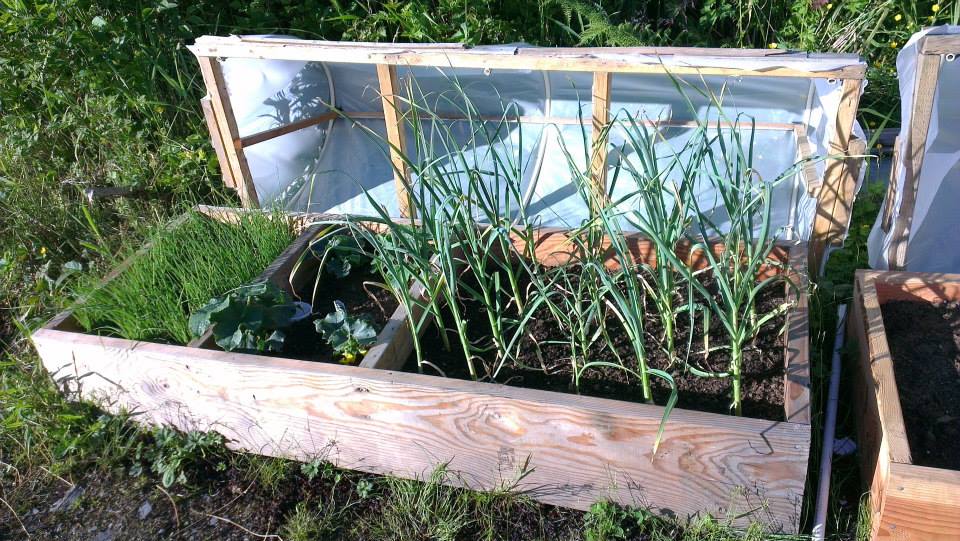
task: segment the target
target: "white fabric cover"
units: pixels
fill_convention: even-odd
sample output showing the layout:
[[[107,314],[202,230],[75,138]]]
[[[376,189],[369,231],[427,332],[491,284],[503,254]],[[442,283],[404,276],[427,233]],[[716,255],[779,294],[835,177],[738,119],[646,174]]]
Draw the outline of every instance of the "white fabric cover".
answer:
[[[463,121],[445,121],[461,147],[470,148],[476,164],[489,163],[492,152],[509,156],[518,167],[528,212],[546,226],[574,227],[588,214],[573,184],[563,148],[574,158],[575,166],[585,169],[591,128],[591,73],[401,67],[397,72],[402,89],[412,85],[426,107],[439,114],[454,114],[461,105],[454,86],[462,87],[482,116],[499,117],[507,104],[515,108],[510,116],[569,119],[555,124],[532,122],[512,123],[487,145],[470,136]],[[339,119],[245,148],[261,205],[300,211],[371,214],[370,196],[396,215],[399,211],[382,119]],[[611,116],[630,114],[649,120],[716,120],[716,109],[705,119],[709,101],[693,90],[706,90],[723,97],[724,112],[730,119],[741,113],[761,123],[806,123],[811,126],[809,137],[819,155],[825,155],[841,93],[841,81],[785,77],[689,76],[682,78],[693,108],[677,91],[668,74],[614,74],[611,86]],[[374,65],[261,60],[232,58],[223,61],[227,88],[236,113],[241,135],[247,135],[326,111],[330,103],[349,113],[381,111],[376,69]],[[788,239],[808,239],[816,203],[798,175],[780,183],[774,192],[773,225]],[[685,65],[768,68],[776,64],[819,72],[862,63],[858,58],[791,54],[778,61],[776,57],[711,59],[702,57],[671,57],[668,63]],[[763,179],[774,179],[798,159],[793,128],[756,130],[755,165]],[[680,147],[692,128],[677,127],[664,129],[663,154]],[[711,208],[715,196],[708,190],[697,195],[702,205]],[[629,193],[631,183],[621,174],[617,193]],[[413,147],[408,129],[408,152],[415,162],[421,153]],[[623,142],[623,133],[611,132],[612,144]],[[309,88],[311,99],[303,100],[296,92]],[[426,121],[423,126],[437,134],[440,128]],[[607,160],[612,175],[616,151]],[[488,121],[491,131],[498,124]]]
[[[941,66],[925,148],[925,154],[920,173],[912,225],[909,232],[903,271],[960,273],[960,252],[957,248],[957,242],[960,237],[960,213],[957,208],[960,198],[960,108],[949,99],[941,99],[945,90],[960,88],[960,60],[944,60]],[[906,210],[901,208],[906,173],[902,162],[909,159],[904,150],[908,133],[913,121],[912,112],[919,54],[918,43],[923,36],[960,33],[960,26],[940,26],[926,29],[913,35],[897,57],[897,68],[901,101],[901,118],[899,163],[893,165],[898,177],[890,180],[896,183],[896,196],[893,202],[891,226],[887,232],[883,228],[883,212],[878,216],[869,236],[868,251],[870,266],[876,269],[889,269],[891,264],[888,257],[897,218]],[[884,201],[884,209],[890,202]]]

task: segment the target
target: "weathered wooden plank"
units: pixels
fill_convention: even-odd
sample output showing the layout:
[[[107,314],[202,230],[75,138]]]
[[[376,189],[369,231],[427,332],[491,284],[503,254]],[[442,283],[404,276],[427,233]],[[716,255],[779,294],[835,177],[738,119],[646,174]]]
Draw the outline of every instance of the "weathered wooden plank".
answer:
[[[960,539],[960,471],[923,467],[910,464],[892,463],[881,520],[876,529],[876,540],[946,541]]]
[[[925,55],[960,54],[960,35],[956,34],[948,35],[928,35],[922,39],[918,47],[920,54]]]
[[[540,116],[522,115],[515,116],[501,115],[478,115],[471,117],[458,114],[441,112],[417,113],[406,111],[404,116],[411,117],[416,116],[422,121],[428,121],[436,119],[454,121],[479,121],[495,123],[519,123],[537,125],[565,125],[580,126],[583,122],[579,117]],[[656,128],[734,128],[743,127],[742,123],[723,121],[682,121],[666,119],[635,119],[636,124]],[[349,120],[384,120],[386,114],[382,111],[358,111],[326,113],[315,118],[329,119],[329,115]],[[792,123],[764,122],[757,122],[750,127],[757,130],[784,131],[795,131],[797,125]],[[616,124],[613,129],[621,129]],[[265,134],[274,130],[268,130]]]
[[[240,138],[235,144],[240,148],[244,148],[250,146],[288,134],[303,129],[340,118],[340,114],[333,112],[327,112],[316,116],[300,120]]]
[[[901,155],[904,172],[904,180],[900,206],[896,215],[887,254],[888,266],[891,270],[904,269],[906,262],[906,252],[911,229],[919,184],[938,85],[941,59],[940,55],[920,55],[918,59],[916,81],[914,89],[912,119],[903,151]]]
[[[407,44],[395,44],[393,48],[353,48],[303,40],[296,43],[238,37],[202,36],[189,49],[199,57],[230,57],[361,63],[419,66],[508,69],[532,69],[539,70],[661,74],[669,72],[678,75],[712,75],[854,79],[864,79],[866,66],[858,59],[847,56],[830,56],[848,64],[831,70],[811,71],[803,66],[809,60],[800,55],[789,57],[785,55],[773,56],[768,53],[749,56],[755,65],[748,67],[717,66],[709,62],[699,65],[665,63],[655,50],[650,49],[625,52],[605,52],[601,49],[575,52],[519,52],[518,48],[506,47],[491,49],[459,50],[450,48],[416,49]],[[692,50],[683,53],[678,49],[670,55],[709,58]],[[716,58],[731,58],[727,56],[712,55]]]
[[[893,361],[886,338],[883,323],[880,300],[874,284],[877,278],[877,273],[858,270],[856,278],[861,284],[862,301],[864,322],[863,327],[867,332],[865,346],[869,354],[869,368],[874,384],[874,391],[879,409],[883,440],[892,461],[910,464],[911,458],[894,375]]]
[[[593,76],[592,91],[592,123],[590,183],[594,193],[595,201],[602,206],[607,200],[607,165],[609,121],[609,113],[611,92],[612,74],[608,72],[595,72]]]
[[[818,274],[827,246],[841,241],[847,229],[848,222],[847,218],[852,209],[857,178],[853,175],[859,172],[859,158],[832,159],[827,162],[823,180],[819,193],[817,207],[813,221],[809,260],[812,269]],[[843,80],[841,99],[829,145],[829,151],[831,156],[848,156],[861,154],[859,146],[851,148],[853,126],[860,97],[862,81],[853,79]]]
[[[216,121],[216,125],[220,132],[220,137],[230,170],[230,175],[236,186],[242,202],[247,207],[260,207],[255,186],[243,151],[235,142],[239,140],[239,133],[218,58],[198,57],[201,71]]]
[[[212,105],[210,96],[204,96],[200,101],[212,146],[216,155],[224,184],[235,191],[239,189],[235,178],[233,177],[229,162],[225,151],[220,128]]]
[[[226,435],[233,447],[262,454],[307,459],[322,457],[341,467],[411,478],[421,476],[444,462],[474,489],[489,489],[514,483],[525,464],[529,474],[515,487],[544,502],[586,510],[595,500],[611,498],[621,503],[653,505],[656,511],[683,517],[706,511],[722,514],[764,508],[742,520],[759,519],[791,532],[797,530],[810,442],[809,426],[679,410],[673,411],[656,458],[651,451],[663,409],[655,406],[429,376],[145,343],[44,329],[34,334],[34,342],[53,378],[113,411],[135,411],[143,422],[172,425],[183,430],[216,430]]]
[[[884,233],[889,232],[892,222],[893,212],[898,192],[900,153],[901,141],[898,135],[894,142],[891,163],[890,175],[888,181],[888,185],[884,200],[884,206],[882,212],[881,227]]]
[[[805,245],[799,244],[790,248],[787,272],[793,285],[786,285],[788,300],[796,294],[796,304],[786,315],[785,354],[785,386],[784,401],[785,413],[787,421],[809,424],[811,420],[810,402],[811,370],[810,363],[811,357],[810,348],[809,325],[807,249]]]
[[[397,194],[401,216],[408,217],[416,217],[416,212],[409,194],[410,182],[410,175],[405,158],[407,154],[405,136],[405,127],[400,107],[400,91],[396,66],[391,65],[377,64],[377,71],[388,143],[390,147],[391,162],[394,172],[395,189]]]

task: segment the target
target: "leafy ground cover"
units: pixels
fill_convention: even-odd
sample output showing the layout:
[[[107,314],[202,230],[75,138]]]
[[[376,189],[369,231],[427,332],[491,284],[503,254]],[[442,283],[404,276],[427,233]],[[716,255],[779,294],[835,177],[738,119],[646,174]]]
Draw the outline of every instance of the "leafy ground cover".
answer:
[[[89,539],[108,531],[117,539],[170,537],[320,539],[324,538],[471,539],[479,537],[526,539],[761,539],[763,531],[733,533],[720,522],[702,522],[684,530],[636,511],[600,505],[589,515],[536,506],[513,494],[484,495],[442,488],[439,484],[406,482],[333,470],[319,462],[304,465],[229,453],[204,437],[140,431],[124,418],[104,416],[92,406],[65,401],[43,370],[24,335],[61,307],[63,293],[83,273],[99,273],[108,268],[124,243],[142,240],[150,228],[198,202],[236,203],[221,187],[198,104],[202,91],[195,60],[183,47],[200,34],[279,33],[326,39],[460,41],[472,44],[523,41],[543,45],[622,45],[659,44],[798,48],[861,53],[872,64],[860,119],[871,128],[892,125],[899,119],[894,60],[898,47],[921,26],[958,22],[958,2],[890,0],[761,0],[734,3],[717,0],[648,2],[560,0],[471,2],[467,0],[249,2],[54,1],[2,0],[0,4],[0,351],[0,538],[74,538]],[[852,269],[865,265],[865,238],[883,191],[874,189],[858,203],[847,249],[833,255],[814,304],[815,377],[825,382],[837,302],[850,298]],[[854,456],[836,463],[831,530],[851,539],[864,529],[857,519],[861,494]],[[83,190],[98,185],[130,188],[135,196],[88,204]],[[853,434],[849,409],[841,406],[841,435]],[[506,516],[525,526],[512,529],[502,523]],[[71,491],[58,512],[49,509]],[[153,509],[139,520],[145,500]],[[825,396],[814,397],[822,412]]]

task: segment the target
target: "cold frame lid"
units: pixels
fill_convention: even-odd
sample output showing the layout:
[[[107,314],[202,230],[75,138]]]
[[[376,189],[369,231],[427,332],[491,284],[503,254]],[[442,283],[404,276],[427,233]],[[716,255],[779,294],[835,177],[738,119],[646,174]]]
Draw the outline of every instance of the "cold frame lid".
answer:
[[[763,50],[671,48],[540,48],[518,45],[471,47],[448,44],[384,44],[314,41],[275,37],[204,37],[190,47],[200,60],[209,94],[208,120],[225,177],[249,206],[278,207],[293,211],[370,215],[375,200],[396,216],[407,214],[403,187],[413,181],[398,154],[416,162],[468,147],[477,168],[507,158],[523,192],[527,213],[548,226],[575,227],[589,212],[571,179],[571,168],[587,171],[597,183],[610,183],[615,167],[638,157],[616,152],[626,134],[612,128],[599,158],[591,145],[609,121],[632,117],[656,129],[664,154],[683,145],[700,122],[722,129],[746,129],[729,118],[749,119],[753,135],[754,166],[760,178],[774,179],[804,157],[844,155],[860,131],[853,121],[866,66],[858,56]],[[772,221],[786,239],[812,241],[824,246],[844,239],[859,178],[855,161],[834,159],[813,162],[774,187]],[[436,124],[444,124],[445,145],[424,145],[425,133],[413,134],[407,99],[432,114],[418,129],[437,134]],[[628,195],[635,186],[621,175],[612,191]],[[717,196],[706,188],[696,195],[707,206]],[[484,126],[485,137],[477,139],[478,125]]]

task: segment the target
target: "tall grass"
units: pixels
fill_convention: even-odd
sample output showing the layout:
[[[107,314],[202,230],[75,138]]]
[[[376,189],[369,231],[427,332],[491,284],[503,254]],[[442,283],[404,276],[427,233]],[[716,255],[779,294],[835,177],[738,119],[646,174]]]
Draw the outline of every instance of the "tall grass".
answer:
[[[76,319],[87,331],[110,334],[129,339],[185,343],[191,340],[187,317],[214,297],[239,286],[259,275],[294,239],[289,223],[283,216],[254,213],[243,215],[234,223],[222,223],[192,212],[184,223],[172,229],[163,228],[150,237],[150,248],[106,285],[99,288],[99,280],[91,279],[79,286],[78,293],[82,301],[74,312]],[[136,251],[131,245],[116,261],[121,261]]]

